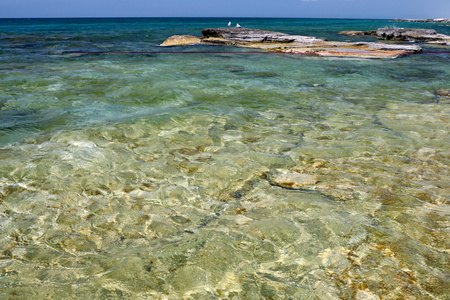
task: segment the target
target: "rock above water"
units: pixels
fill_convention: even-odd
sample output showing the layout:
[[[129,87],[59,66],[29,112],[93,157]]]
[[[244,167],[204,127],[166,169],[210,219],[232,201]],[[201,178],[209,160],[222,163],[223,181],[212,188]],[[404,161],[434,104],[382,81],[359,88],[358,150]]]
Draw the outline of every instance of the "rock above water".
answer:
[[[230,45],[284,53],[302,54],[314,56],[335,57],[366,58],[396,58],[403,55],[421,52],[422,50],[419,46],[386,44],[380,43],[351,43],[328,41],[309,36],[291,35],[283,33],[263,30],[238,27],[226,27],[222,28],[207,28],[202,30],[202,37],[198,43],[208,45]],[[162,45],[186,45],[184,39],[180,39],[180,43],[176,43],[179,37],[175,36],[165,41]]]
[[[257,29],[242,28],[236,27],[225,27],[223,28],[207,28],[202,30],[202,40],[204,41],[211,38],[222,38],[227,40],[243,42],[256,43],[281,43],[304,42],[323,42],[323,39],[318,39],[314,37],[294,35],[291,35],[279,32],[261,30]]]
[[[172,46],[187,45],[191,45],[200,43],[201,40],[199,38],[189,35],[174,35],[165,40],[160,46]]]
[[[439,34],[433,29],[420,29],[398,28],[381,28],[376,30],[376,34],[377,38],[388,40],[396,40],[407,41],[411,40],[432,42],[433,41],[446,41],[446,40],[450,41],[450,36]]]
[[[450,43],[450,36],[438,33],[432,29],[423,29],[401,28],[378,28],[380,29],[369,31],[342,31],[338,33],[350,36],[361,36],[368,35],[375,36],[379,39],[401,41],[414,41],[431,43],[435,43],[446,44]]]

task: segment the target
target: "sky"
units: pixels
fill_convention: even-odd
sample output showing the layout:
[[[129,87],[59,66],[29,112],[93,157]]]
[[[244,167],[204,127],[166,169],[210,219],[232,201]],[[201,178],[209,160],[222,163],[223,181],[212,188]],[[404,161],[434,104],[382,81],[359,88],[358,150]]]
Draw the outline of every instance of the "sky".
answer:
[[[46,18],[89,17],[276,17],[309,18],[362,18],[374,19],[417,18],[421,19],[432,18],[450,18],[450,0],[220,0],[106,0],[0,0],[0,18],[31,18],[42,17]]]

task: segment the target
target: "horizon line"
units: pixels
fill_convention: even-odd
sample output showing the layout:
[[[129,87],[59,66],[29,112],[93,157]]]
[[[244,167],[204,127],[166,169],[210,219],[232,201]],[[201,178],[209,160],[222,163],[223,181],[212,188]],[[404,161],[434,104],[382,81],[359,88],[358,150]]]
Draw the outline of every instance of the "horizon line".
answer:
[[[400,17],[392,18],[371,18],[349,17],[246,17],[242,16],[232,17],[220,17],[214,16],[210,17],[200,16],[190,16],[188,17],[184,16],[158,17],[126,16],[108,16],[104,17],[96,16],[95,17],[91,16],[81,17],[83,16],[73,16],[69,17],[0,17],[0,19],[144,19],[148,18],[159,19],[173,19],[175,18],[184,19],[234,19],[238,18],[245,19],[343,19],[366,20],[396,20],[400,19],[403,20],[407,19],[416,20],[426,20],[443,19],[447,18],[398,18]]]

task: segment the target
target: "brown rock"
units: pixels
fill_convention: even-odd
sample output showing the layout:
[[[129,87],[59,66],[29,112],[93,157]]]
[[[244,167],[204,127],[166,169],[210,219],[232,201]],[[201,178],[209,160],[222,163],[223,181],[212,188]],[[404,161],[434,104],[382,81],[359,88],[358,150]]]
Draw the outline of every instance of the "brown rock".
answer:
[[[351,36],[362,36],[364,35],[364,31],[340,31],[339,34]]]
[[[200,43],[200,39],[196,37],[189,35],[174,35],[165,40],[160,46],[174,46],[187,45],[191,45],[195,44]]]
[[[435,93],[436,95],[448,98],[450,98],[450,89],[439,89],[435,91]]]
[[[372,31],[342,31],[338,33],[340,34],[350,36],[359,36],[372,35],[376,35],[376,31],[374,30]]]

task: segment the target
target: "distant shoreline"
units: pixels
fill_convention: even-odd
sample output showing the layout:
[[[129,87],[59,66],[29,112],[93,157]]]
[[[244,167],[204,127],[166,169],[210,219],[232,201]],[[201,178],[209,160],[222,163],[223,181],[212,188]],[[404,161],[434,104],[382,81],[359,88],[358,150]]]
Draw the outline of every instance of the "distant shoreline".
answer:
[[[395,19],[392,21],[399,22],[409,22],[426,23],[450,23],[450,19],[446,18],[440,18],[438,19]]]
[[[310,17],[128,17],[118,16],[98,17],[94,17],[90,16],[86,17],[79,16],[77,17],[0,17],[0,21],[12,21],[10,20],[19,21],[50,20],[108,20],[119,19],[123,20],[128,19],[159,19],[163,20],[168,19],[220,19],[228,20],[233,19],[242,19],[246,20],[259,19],[281,19],[304,20],[367,20],[380,21],[403,22],[431,23],[450,23],[450,18],[426,19],[410,19],[398,18],[394,19],[384,18],[356,18],[354,17],[346,18],[316,17],[318,18]]]

